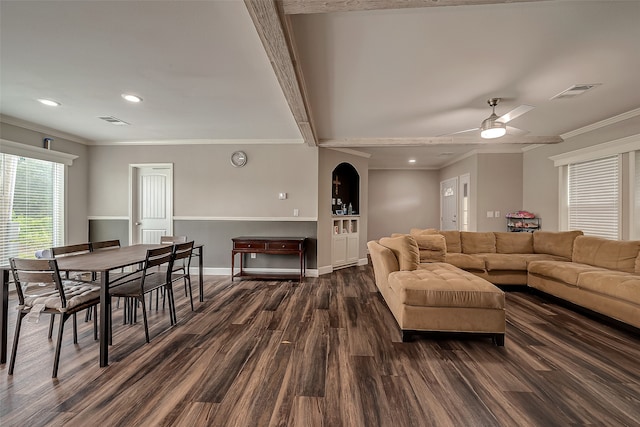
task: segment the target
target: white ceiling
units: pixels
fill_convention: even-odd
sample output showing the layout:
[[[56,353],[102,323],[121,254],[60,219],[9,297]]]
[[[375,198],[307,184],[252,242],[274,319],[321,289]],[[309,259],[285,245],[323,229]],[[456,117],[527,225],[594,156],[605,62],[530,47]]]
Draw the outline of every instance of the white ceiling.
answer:
[[[308,109],[319,141],[351,140],[351,148],[371,154],[370,168],[406,167],[409,156],[419,160],[414,167],[426,168],[439,167],[471,149],[512,151],[523,146],[518,144],[488,144],[475,136],[468,144],[401,147],[403,139],[433,138],[478,126],[492,112],[486,102],[491,96],[504,98],[495,111],[500,115],[524,103],[537,107],[508,124],[529,131],[528,136],[554,136],[640,108],[637,78],[640,62],[640,1],[546,1],[541,2],[289,15],[293,38],[309,101]],[[287,140],[302,142],[302,138],[247,9],[242,1],[0,1],[0,114],[55,129],[92,141],[105,142],[164,140],[266,141]],[[574,84],[601,83],[593,90],[573,99],[549,99]],[[140,105],[128,104],[119,97],[122,92],[135,92],[145,99]],[[96,118],[107,115],[129,122],[132,126],[116,127]],[[59,108],[44,107],[34,100],[45,96],[63,103]],[[366,148],[360,138],[382,139],[387,147]]]

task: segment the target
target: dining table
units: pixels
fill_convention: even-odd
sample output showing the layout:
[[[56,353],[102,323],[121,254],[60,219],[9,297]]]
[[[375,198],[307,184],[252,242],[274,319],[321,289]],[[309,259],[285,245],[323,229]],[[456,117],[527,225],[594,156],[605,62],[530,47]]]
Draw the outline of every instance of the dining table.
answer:
[[[145,261],[147,250],[168,246],[164,244],[137,244],[134,245],[85,253],[84,254],[67,256],[57,258],[58,267],[61,272],[89,272],[99,274],[100,295],[99,342],[99,358],[101,367],[108,366],[109,337],[111,301],[109,290],[111,272],[139,265]],[[0,294],[0,363],[6,363],[7,357],[7,347],[9,279],[10,266],[0,266],[1,279]],[[194,244],[194,256],[198,257],[199,285],[199,301],[203,302],[203,244]]]

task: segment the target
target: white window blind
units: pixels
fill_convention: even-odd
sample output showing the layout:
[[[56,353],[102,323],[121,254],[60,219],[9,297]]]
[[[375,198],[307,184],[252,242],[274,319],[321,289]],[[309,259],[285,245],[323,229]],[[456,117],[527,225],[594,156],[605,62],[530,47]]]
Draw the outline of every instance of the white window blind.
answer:
[[[64,240],[64,164],[8,154],[0,154],[0,265],[7,265],[9,257],[20,257],[35,258],[35,251],[62,245]]]
[[[615,155],[580,163],[568,164],[568,224],[570,230],[582,230],[586,235],[597,236],[616,240],[620,238],[620,162],[619,155]]]
[[[640,239],[640,150],[635,152],[635,195],[634,193],[633,225],[635,233],[632,237],[634,239]]]

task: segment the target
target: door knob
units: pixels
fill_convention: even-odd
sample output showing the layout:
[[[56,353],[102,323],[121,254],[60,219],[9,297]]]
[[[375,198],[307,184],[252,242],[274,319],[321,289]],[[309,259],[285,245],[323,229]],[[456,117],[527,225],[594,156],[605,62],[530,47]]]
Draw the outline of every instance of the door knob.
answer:
[[[135,222],[136,227],[137,226],[141,225],[141,222]]]

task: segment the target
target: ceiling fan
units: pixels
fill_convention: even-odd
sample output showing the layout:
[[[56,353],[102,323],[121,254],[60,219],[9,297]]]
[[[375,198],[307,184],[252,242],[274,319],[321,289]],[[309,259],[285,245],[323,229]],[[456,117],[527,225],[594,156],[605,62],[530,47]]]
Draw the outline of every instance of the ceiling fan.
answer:
[[[479,128],[470,129],[452,134],[453,135],[480,130],[480,136],[485,139],[493,139],[501,137],[508,133],[511,135],[523,135],[529,132],[528,131],[505,125],[510,121],[522,115],[535,108],[534,106],[526,105],[522,105],[499,117],[495,112],[495,108],[502,98],[490,98],[487,102],[492,109],[492,114],[482,122]]]

